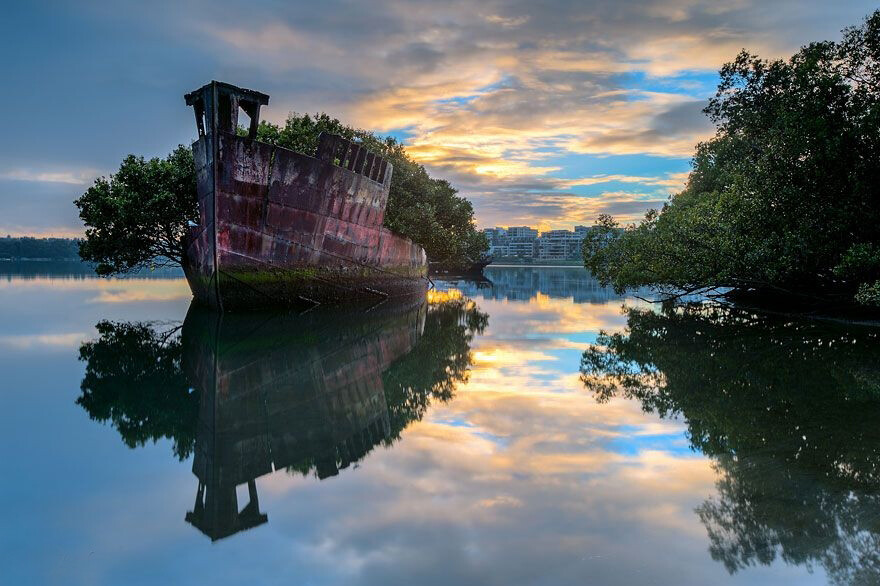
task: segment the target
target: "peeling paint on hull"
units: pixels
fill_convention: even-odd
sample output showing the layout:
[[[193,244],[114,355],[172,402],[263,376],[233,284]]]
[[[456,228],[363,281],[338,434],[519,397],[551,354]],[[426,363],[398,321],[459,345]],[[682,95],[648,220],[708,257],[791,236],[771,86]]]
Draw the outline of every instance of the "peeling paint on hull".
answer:
[[[221,309],[307,304],[376,303],[385,299],[422,295],[427,289],[427,264],[424,250],[409,240],[393,234],[382,226],[392,173],[391,165],[358,145],[331,135],[322,135],[317,158],[236,135],[238,106],[250,106],[253,136],[260,103],[247,101],[256,92],[213,82],[186,97],[195,107],[201,135],[193,145],[196,168],[200,223],[188,233],[185,273],[196,300]]]

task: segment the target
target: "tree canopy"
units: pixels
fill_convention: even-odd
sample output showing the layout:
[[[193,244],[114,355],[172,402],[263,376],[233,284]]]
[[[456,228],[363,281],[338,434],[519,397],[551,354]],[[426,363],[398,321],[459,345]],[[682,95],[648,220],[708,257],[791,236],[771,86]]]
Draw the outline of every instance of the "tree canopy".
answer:
[[[659,211],[650,211],[640,224],[627,227],[618,237],[616,221],[604,215],[598,227],[584,243],[585,266],[618,291],[641,286],[652,286],[665,293],[720,288],[814,298],[826,303],[834,299],[880,305],[880,71],[880,14],[878,10],[860,26],[846,29],[840,42],[817,42],[804,47],[788,60],[766,60],[744,51],[721,69],[718,90],[704,111],[718,127],[715,137],[697,145],[687,186]]]
[[[472,204],[465,198],[458,195],[457,190],[444,180],[430,177],[425,168],[410,157],[402,144],[392,137],[380,137],[373,133],[346,125],[324,113],[313,116],[291,113],[282,127],[262,120],[258,128],[257,139],[312,156],[317,152],[318,138],[323,131],[359,141],[371,151],[385,157],[394,167],[384,222],[387,228],[414,241],[424,248],[429,260],[451,264],[469,264],[480,259],[488,249],[488,243],[482,233],[475,228]]]
[[[189,222],[198,221],[195,169],[191,148],[180,145],[164,159],[154,158],[148,160],[132,155],[126,156],[117,172],[108,178],[100,177],[75,203],[86,226],[85,238],[80,244],[79,252],[82,259],[98,263],[95,270],[100,274],[124,273],[151,265],[182,264],[185,253],[183,239]]]
[[[79,250],[82,259],[96,263],[99,274],[122,273],[153,265],[182,264],[185,254],[183,239],[189,222],[198,221],[195,169],[191,149],[181,145],[164,159],[127,156],[116,173],[98,179],[75,203],[87,229]],[[414,241],[425,249],[429,260],[452,264],[467,265],[481,258],[489,248],[486,239],[475,227],[472,204],[445,180],[433,178],[407,154],[404,146],[393,138],[382,138],[370,132],[352,128],[322,112],[314,116],[291,114],[283,126],[262,121],[258,129],[258,140],[313,156],[316,152],[319,134],[324,131],[360,141],[373,151],[387,158],[394,166],[384,224],[390,230]]]

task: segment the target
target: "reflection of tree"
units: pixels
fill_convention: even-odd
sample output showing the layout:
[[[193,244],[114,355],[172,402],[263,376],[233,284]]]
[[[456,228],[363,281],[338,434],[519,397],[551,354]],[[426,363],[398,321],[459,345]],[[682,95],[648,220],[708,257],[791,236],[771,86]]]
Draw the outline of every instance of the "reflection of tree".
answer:
[[[471,361],[470,343],[486,326],[489,317],[461,297],[432,295],[428,303],[385,304],[367,312],[315,311],[304,314],[219,314],[193,306],[182,327],[162,332],[148,323],[98,323],[99,338],[80,347],[80,358],[87,362],[81,397],[77,401],[95,420],[111,421],[129,447],[141,446],[148,439],[171,438],[180,459],[193,455],[193,472],[199,479],[195,506],[185,519],[215,540],[266,522],[268,517],[260,511],[254,479],[279,469],[326,478],[364,458],[377,444],[394,442],[409,423],[421,418],[432,400],[449,400],[457,384],[466,380]],[[237,504],[236,487],[246,483],[251,502],[242,509]]]
[[[880,334],[875,329],[757,316],[725,308],[692,306],[656,312],[629,310],[627,334],[601,335],[596,345],[585,351],[581,367],[583,383],[602,401],[618,394],[639,400],[645,410],[665,417],[684,416],[692,446],[713,458],[719,473],[718,496],[707,501],[697,511],[710,535],[712,556],[733,572],[753,564],[769,564],[778,556],[790,564],[820,565],[839,583],[880,583],[880,491],[880,424]]]
[[[466,382],[473,359],[470,350],[470,345],[475,334],[481,334],[488,324],[488,315],[480,311],[472,301],[458,297],[435,297],[428,306],[423,333],[419,341],[410,352],[393,363],[382,377],[391,423],[392,438],[398,438],[402,430],[410,423],[421,419],[432,399],[445,402],[451,399],[457,385]]]
[[[81,384],[82,395],[75,401],[86,410],[92,419],[103,422],[110,420],[129,447],[143,446],[148,440],[172,439],[174,454],[182,461],[192,455],[198,411],[198,395],[192,392],[181,368],[182,348],[178,328],[157,329],[156,325],[145,323],[115,323],[101,320],[96,326],[99,336],[96,340],[87,342],[80,347],[79,359],[86,362],[86,371]]]
[[[95,325],[100,337],[81,346],[79,359],[86,362],[86,373],[81,384],[82,394],[76,401],[94,420],[112,423],[129,447],[143,446],[148,440],[167,438],[174,442],[174,453],[181,461],[191,455],[198,421],[199,393],[192,391],[198,385],[198,365],[207,364],[195,345],[185,352],[180,327],[159,326],[148,322],[116,322],[102,321]],[[381,378],[391,421],[392,438],[396,438],[408,424],[421,418],[432,400],[448,401],[459,383],[466,382],[472,359],[469,346],[475,334],[481,334],[488,322],[488,315],[480,311],[472,301],[454,296],[437,300],[436,295],[425,311],[424,327],[416,343],[384,371]],[[311,320],[307,330],[273,328],[266,345],[276,347],[316,347],[344,327],[346,318],[328,319]],[[206,323],[204,313],[196,312],[183,329],[187,338],[201,339],[216,326],[209,314]],[[259,322],[266,316],[247,321],[249,333],[260,334]],[[304,470],[314,469],[314,464],[303,463]],[[190,367],[186,373],[183,367],[188,361]],[[240,317],[227,318],[227,323]]]

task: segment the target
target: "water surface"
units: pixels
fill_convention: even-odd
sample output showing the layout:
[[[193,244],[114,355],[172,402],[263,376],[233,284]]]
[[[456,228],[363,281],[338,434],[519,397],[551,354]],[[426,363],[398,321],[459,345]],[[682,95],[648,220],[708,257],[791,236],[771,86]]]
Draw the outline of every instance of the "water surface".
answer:
[[[880,504],[877,491],[880,406],[878,338],[874,330],[715,311],[664,312],[637,300],[618,297],[577,268],[488,268],[488,282],[440,281],[425,301],[355,313],[343,311],[218,316],[190,305],[189,291],[181,278],[93,279],[85,270],[0,268],[0,442],[4,472],[0,566],[9,584],[553,584],[873,584],[880,578]]]

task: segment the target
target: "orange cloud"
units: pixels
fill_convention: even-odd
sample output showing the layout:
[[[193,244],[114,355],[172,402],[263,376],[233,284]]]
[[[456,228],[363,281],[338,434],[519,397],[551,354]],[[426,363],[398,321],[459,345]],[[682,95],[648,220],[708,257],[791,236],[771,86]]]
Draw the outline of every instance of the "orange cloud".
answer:
[[[811,37],[790,27],[792,7],[784,3],[757,9],[755,0],[735,0],[721,4],[690,0],[659,0],[633,6],[597,1],[587,10],[573,3],[553,3],[537,11],[526,5],[422,4],[418,9],[395,1],[374,3],[359,19],[377,18],[374,34],[367,26],[343,26],[344,18],[327,22],[323,31],[291,19],[253,26],[234,24],[202,26],[203,33],[223,48],[232,49],[229,58],[281,75],[304,68],[291,54],[308,53],[309,70],[345,80],[346,91],[298,102],[281,95],[281,109],[270,108],[268,114],[278,121],[290,109],[302,111],[310,107],[331,110],[357,125],[383,132],[406,130],[408,151],[437,174],[449,179],[474,201],[480,223],[495,223],[499,216],[486,204],[491,198],[510,213],[508,224],[525,222],[568,227],[574,221],[592,220],[596,210],[622,206],[618,193],[601,194],[607,203],[577,203],[565,190],[603,182],[596,176],[558,180],[550,176],[567,169],[548,160],[555,156],[585,155],[606,157],[636,155],[688,159],[697,143],[715,131],[701,111],[710,90],[681,74],[712,74],[744,46],[767,56],[785,56]],[[681,187],[683,177],[671,173],[655,179],[634,171],[607,176],[646,186],[655,200]],[[546,200],[545,192],[559,197],[538,214],[523,196]],[[820,9],[800,9],[801,18],[822,22]],[[631,221],[644,212],[630,207],[620,215]],[[311,14],[309,22],[324,20],[321,15]]]

